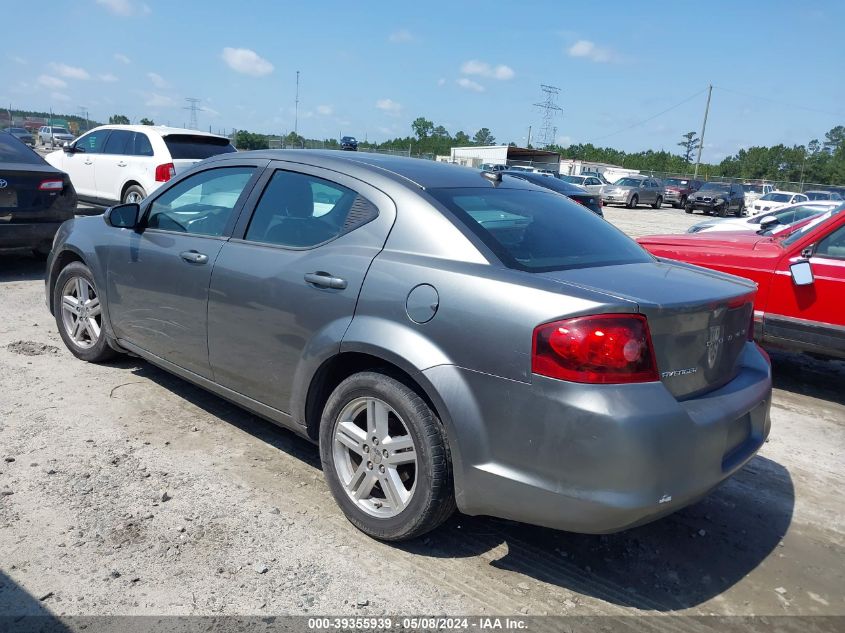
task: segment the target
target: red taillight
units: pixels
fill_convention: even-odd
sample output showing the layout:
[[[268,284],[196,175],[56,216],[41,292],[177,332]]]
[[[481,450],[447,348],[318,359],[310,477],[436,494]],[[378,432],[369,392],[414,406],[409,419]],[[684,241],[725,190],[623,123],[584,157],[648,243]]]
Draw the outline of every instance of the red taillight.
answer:
[[[40,183],[38,189],[42,191],[58,191],[63,189],[64,185],[63,181],[60,179],[52,179],[48,180],[45,180]]]
[[[573,382],[605,384],[649,382],[658,380],[657,366],[647,321],[642,314],[607,314],[581,317],[544,324],[534,329],[532,356],[532,373]]]
[[[156,182],[166,182],[175,176],[175,167],[173,163],[167,163],[156,166],[155,171],[155,178]]]

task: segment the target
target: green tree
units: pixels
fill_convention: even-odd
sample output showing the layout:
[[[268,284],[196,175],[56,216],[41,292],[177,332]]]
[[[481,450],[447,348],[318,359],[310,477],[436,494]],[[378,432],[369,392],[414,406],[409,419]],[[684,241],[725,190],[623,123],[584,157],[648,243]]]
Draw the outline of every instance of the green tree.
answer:
[[[434,124],[423,117],[419,117],[412,122],[411,126],[416,136],[417,140],[421,141],[431,135],[434,129]]]
[[[268,149],[269,147],[267,136],[246,131],[247,130],[238,130],[235,136],[235,146],[239,149],[245,150]]]
[[[694,131],[690,131],[683,135],[682,136],[682,141],[677,144],[678,146],[682,147],[684,151],[683,156],[685,163],[691,163],[693,155],[700,146],[700,141]]]
[[[453,138],[453,142],[455,146],[466,146],[470,145],[472,141],[470,137],[466,133],[462,131],[458,131]]]
[[[127,116],[120,114],[116,114],[109,117],[109,124],[122,124],[126,125],[130,124],[130,120]]]
[[[474,134],[473,141],[476,145],[493,145],[495,142],[495,138],[487,127],[483,127]]]
[[[838,149],[845,144],[845,126],[840,125],[833,128],[825,134],[825,140],[823,143],[823,149],[831,155],[835,154]]]
[[[141,118],[140,123],[142,125],[146,125],[151,126],[155,125],[153,120],[150,119],[146,117],[142,117],[144,118]]]

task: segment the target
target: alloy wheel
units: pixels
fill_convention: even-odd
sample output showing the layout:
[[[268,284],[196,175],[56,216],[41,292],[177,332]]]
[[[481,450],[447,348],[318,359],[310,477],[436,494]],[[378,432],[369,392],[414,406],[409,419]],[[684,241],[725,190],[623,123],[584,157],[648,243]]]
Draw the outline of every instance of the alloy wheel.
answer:
[[[373,397],[360,397],[352,400],[342,409],[335,422],[332,447],[334,467],[345,492],[354,503],[367,514],[379,518],[392,518],[402,512],[412,500],[416,488],[417,472],[417,451],[407,424],[393,408],[381,399]]]
[[[96,345],[100,337],[102,324],[102,315],[100,301],[93,286],[87,280],[80,276],[75,276],[68,279],[63,288],[61,299],[62,322],[66,332],[76,346],[82,349],[88,349]]]

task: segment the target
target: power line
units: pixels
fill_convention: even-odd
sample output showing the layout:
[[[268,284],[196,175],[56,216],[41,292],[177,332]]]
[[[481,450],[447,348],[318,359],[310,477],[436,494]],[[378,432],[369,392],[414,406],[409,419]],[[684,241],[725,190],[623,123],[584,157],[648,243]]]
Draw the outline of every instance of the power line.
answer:
[[[203,110],[198,104],[201,102],[201,99],[188,97],[184,99],[189,105],[182,108],[190,111],[190,118],[189,129],[198,129],[197,113]]]
[[[705,88],[680,102],[652,116],[626,127],[606,135],[594,139],[590,142],[595,142],[629,130],[655,119],[664,114],[681,106],[697,97],[708,90]]]
[[[822,110],[806,106],[788,103],[775,99],[725,88],[720,86],[714,86],[714,88],[730,93],[748,98],[763,100],[783,106],[831,116],[844,117],[845,113],[839,112],[834,112]]]

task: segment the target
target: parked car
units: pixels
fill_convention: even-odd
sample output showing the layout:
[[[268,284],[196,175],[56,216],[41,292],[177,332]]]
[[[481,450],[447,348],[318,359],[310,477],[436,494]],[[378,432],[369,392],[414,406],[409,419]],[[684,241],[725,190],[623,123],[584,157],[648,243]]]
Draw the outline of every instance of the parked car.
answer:
[[[603,204],[623,204],[629,208],[634,208],[643,203],[651,204],[653,208],[657,209],[661,207],[664,197],[664,190],[662,184],[656,179],[645,176],[628,176],[619,179],[611,185],[606,185],[601,194]]]
[[[3,130],[11,134],[26,144],[34,147],[35,141],[33,136],[30,131],[25,128],[12,127],[8,127]]]
[[[707,182],[702,184],[698,191],[689,196],[685,208],[686,213],[692,213],[698,209],[709,215],[716,215],[724,217],[731,213],[739,217],[746,213],[744,201],[744,189],[742,185],[734,183],[712,182]]]
[[[503,182],[510,182],[509,178],[517,178],[561,194],[584,206],[597,215],[603,218],[602,204],[600,194],[593,193],[589,191],[584,187],[561,180],[557,178],[549,178],[541,174],[535,174],[523,172],[515,172],[513,173],[505,172]]]
[[[103,206],[121,202],[138,202],[176,175],[185,171],[201,160],[218,154],[236,151],[227,137],[188,129],[140,125],[108,125],[96,128],[62,149],[48,154],[45,159],[55,167],[69,173],[81,201],[91,204]]]
[[[371,536],[389,541],[411,538],[436,527],[457,508],[468,515],[490,515],[579,532],[610,532],[641,524],[696,501],[751,460],[770,431],[771,370],[763,353],[747,337],[756,287],[746,280],[655,260],[622,232],[571,200],[521,179],[417,159],[336,151],[280,150],[217,155],[174,179],[143,201],[111,207],[102,217],[77,218],[61,226],[47,265],[46,295],[63,341],[77,358],[97,363],[126,350],[317,442],[328,487],[350,522]],[[318,192],[335,198],[331,210],[317,218],[314,200]]]
[[[355,137],[347,136],[343,136],[341,139],[341,149],[349,151],[358,151],[358,143]]]
[[[762,236],[754,234],[706,233],[644,237],[637,240],[654,255],[685,262],[744,277],[756,283],[759,288],[754,307],[756,337],[762,344],[826,357],[845,358],[845,213],[845,205],[840,205],[775,236]]]
[[[764,195],[754,202],[751,208],[750,212],[754,215],[771,212],[785,206],[808,201],[808,197],[803,194],[785,191],[773,191]]]
[[[747,183],[743,185],[744,193],[745,203],[746,209],[751,209],[754,202],[764,195],[774,191],[774,185],[758,183]]]
[[[748,217],[732,218],[711,218],[696,224],[688,228],[687,233],[737,231],[757,233],[766,228],[772,234],[778,233],[797,223],[821,214],[833,207],[838,206],[841,202],[829,201],[830,202],[806,203],[784,207],[772,213]]]
[[[47,256],[52,240],[61,223],[73,217],[77,202],[76,194],[68,176],[47,164],[42,157],[16,137],[6,132],[0,132],[0,248],[29,248],[38,256]]]
[[[592,193],[600,195],[606,185],[597,176],[571,175],[560,175],[559,179],[568,183],[583,187],[583,188]]]
[[[480,170],[485,171],[504,171],[509,169],[508,165],[498,164],[484,163],[480,166]]]
[[[64,127],[50,126],[43,126],[39,128],[38,137],[41,146],[46,146],[48,145],[52,147],[57,145],[62,146],[66,143],[74,141],[75,136]]]
[[[843,197],[838,193],[833,191],[817,190],[812,190],[804,192],[804,193],[810,201],[843,201]]]
[[[607,179],[602,172],[585,170],[586,171],[582,171],[580,175],[584,176],[593,177],[597,178],[603,185],[611,184]]]
[[[693,194],[701,188],[703,181],[693,179],[673,178],[663,179],[664,193],[664,202],[671,203],[674,208],[685,208],[688,197]]]

